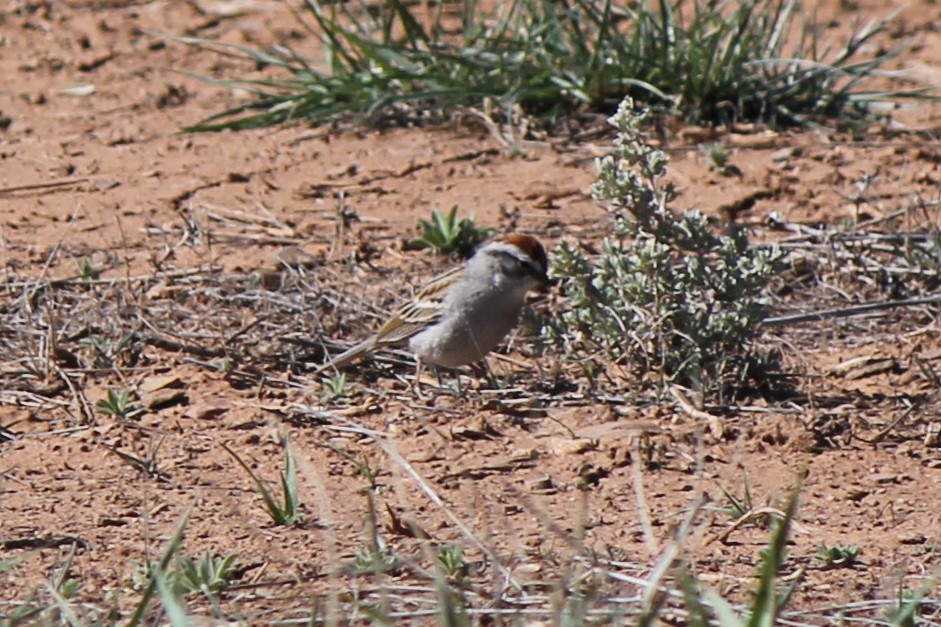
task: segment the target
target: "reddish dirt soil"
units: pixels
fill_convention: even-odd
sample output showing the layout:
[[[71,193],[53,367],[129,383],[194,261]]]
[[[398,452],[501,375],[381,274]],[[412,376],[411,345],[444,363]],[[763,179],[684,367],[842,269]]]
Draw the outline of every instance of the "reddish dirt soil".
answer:
[[[0,560],[23,559],[0,573],[0,622],[26,600],[49,601],[48,582],[65,572],[80,584],[72,605],[83,621],[125,619],[141,599],[134,572],[161,554],[192,504],[181,553],[235,555],[240,574],[222,600],[221,613],[250,625],[299,618],[364,599],[431,621],[436,601],[427,546],[404,531],[411,520],[440,544],[461,544],[470,567],[469,605],[489,611],[531,603],[547,621],[554,591],[597,588],[598,594],[632,596],[639,588],[601,575],[602,571],[648,578],[685,514],[700,495],[722,507],[748,483],[755,506],[783,507],[800,473],[807,472],[784,578],[805,571],[790,607],[809,623],[828,623],[834,604],[893,600],[901,590],[919,590],[941,566],[941,452],[937,432],[940,341],[936,306],[771,329],[761,341],[781,349],[790,393],[711,410],[719,427],[671,402],[651,403],[624,389],[603,403],[575,379],[554,390],[551,363],[529,359],[525,337],[514,340],[512,361],[492,360],[496,373],[518,378],[515,386],[491,391],[466,375],[464,395],[433,394],[421,401],[406,387],[407,365],[349,371],[349,399],[329,402],[313,369],[328,342],[363,338],[395,301],[447,263],[400,247],[431,209],[457,206],[487,225],[536,233],[551,245],[570,237],[596,244],[609,218],[589,196],[596,156],[609,144],[531,141],[517,155],[478,125],[380,130],[299,126],[234,133],[187,135],[178,132],[244,96],[183,75],[183,71],[230,78],[253,68],[158,36],[182,34],[261,47],[288,38],[299,48],[316,46],[281,2],[40,2],[8,0],[0,11],[0,236],[0,382],[0,424],[17,437],[0,441]],[[759,240],[787,236],[765,228],[768,216],[810,227],[876,219],[871,230],[921,231],[937,223],[941,153],[934,131],[941,107],[926,105],[897,117],[919,133],[902,134],[888,124],[859,137],[743,128],[717,134],[678,126],[670,136],[671,173],[682,193],[679,205],[749,224]],[[733,518],[706,508],[682,548],[702,581],[737,602],[746,602],[769,529],[746,525],[727,532]],[[798,268],[780,291],[780,312],[834,307],[890,297],[892,281],[820,246],[807,259],[839,289],[824,290]],[[274,486],[285,459],[279,433],[288,436],[297,460],[304,524],[289,528],[272,525],[249,478],[223,444]],[[899,63],[928,81],[941,82],[941,40],[935,3],[910,5],[896,35],[914,36],[916,44]],[[353,558],[376,540],[405,561],[385,577],[353,572]],[[125,421],[95,410],[109,390],[130,390],[149,410]],[[826,570],[814,557],[822,544],[860,546],[859,565]],[[711,172],[697,145],[722,139],[739,173]],[[885,15],[894,6],[874,0],[833,16],[831,33],[845,32],[854,16]],[[834,369],[851,358],[885,359],[869,369]],[[293,246],[308,253],[307,263],[278,263]],[[92,282],[76,279],[82,263],[101,271]],[[191,594],[189,611],[209,615],[208,603]],[[882,617],[882,604],[858,605],[860,615]],[[941,605],[925,604],[920,613],[929,620]],[[631,465],[639,450],[650,463]]]

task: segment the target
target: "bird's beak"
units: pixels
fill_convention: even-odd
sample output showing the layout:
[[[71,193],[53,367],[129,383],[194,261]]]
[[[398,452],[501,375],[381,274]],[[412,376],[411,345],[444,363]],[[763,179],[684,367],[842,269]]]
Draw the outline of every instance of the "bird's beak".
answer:
[[[555,285],[556,281],[550,278],[547,273],[543,272],[535,272],[534,277],[538,283],[538,291],[543,292],[548,291],[549,288]]]

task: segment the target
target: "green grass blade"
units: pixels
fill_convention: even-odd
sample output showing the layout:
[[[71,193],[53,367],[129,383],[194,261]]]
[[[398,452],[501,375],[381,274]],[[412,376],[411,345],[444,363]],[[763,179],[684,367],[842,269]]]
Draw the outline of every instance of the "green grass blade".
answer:
[[[158,569],[153,573],[153,578],[156,588],[160,595],[161,601],[170,623],[173,627],[191,627],[192,624],[184,607],[179,600],[169,584],[165,573],[162,569]]]
[[[352,57],[344,46],[338,32],[342,33],[343,29],[334,21],[324,15],[320,2],[316,0],[305,0],[307,6],[323,34],[328,53],[331,59],[330,65],[334,72],[343,71],[354,73],[360,70],[359,63]]]
[[[85,627],[82,622],[72,609],[71,605],[59,592],[54,585],[47,583],[47,589],[60,613],[60,617],[71,627]]]
[[[293,451],[289,441],[284,440],[283,444],[285,451],[285,469],[281,475],[281,479],[284,502],[283,512],[285,515],[285,524],[292,525],[300,521],[296,466]]]
[[[194,500],[183,514],[175,532],[157,565],[153,571],[141,599],[137,605],[133,614],[127,623],[127,627],[136,627],[141,624],[148,609],[151,600],[157,588],[157,583],[154,575],[158,572],[165,572],[172,558],[177,553],[182,542],[184,532],[196,503]]]
[[[4,560],[0,560],[0,575],[14,568],[24,561],[37,554],[41,551],[34,549]]]
[[[255,486],[256,490],[262,498],[267,511],[276,524],[281,525],[285,524],[285,519],[281,508],[263,482],[252,470],[227,444],[223,443],[222,446],[249,475]]]
[[[746,624],[736,612],[728,601],[724,600],[714,589],[707,589],[704,594],[706,600],[713,609],[718,620],[718,624],[722,627],[745,627]]]
[[[759,584],[755,594],[755,601],[748,623],[748,627],[772,627],[775,623],[782,606],[775,585],[780,570],[784,564],[787,546],[787,540],[792,522],[796,513],[799,498],[800,488],[800,483],[792,492],[784,512],[784,517],[776,523],[769,545],[764,554],[765,555],[759,575]]]
[[[706,605],[703,600],[703,596],[699,589],[696,579],[687,566],[681,564],[677,577],[684,600],[685,608],[688,613],[687,621],[690,627],[709,627],[711,615]]]
[[[433,47],[433,43],[429,34],[425,32],[424,28],[413,15],[406,5],[399,0],[390,0],[390,4],[394,13],[399,17],[405,31],[405,35],[409,42],[409,48],[412,50],[418,50],[422,48],[429,49]]]
[[[261,64],[293,70],[295,66],[287,62],[283,57],[267,53],[262,50],[230,42],[224,42],[190,37],[172,36],[168,35],[164,38],[191,46],[209,49],[221,56],[243,61],[249,61]],[[241,54],[230,52],[233,50]]]

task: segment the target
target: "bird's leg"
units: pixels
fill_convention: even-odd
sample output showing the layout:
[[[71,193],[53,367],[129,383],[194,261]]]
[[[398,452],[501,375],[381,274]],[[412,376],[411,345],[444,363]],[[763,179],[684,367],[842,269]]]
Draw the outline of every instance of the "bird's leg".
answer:
[[[421,380],[424,369],[424,364],[420,357],[416,357],[416,370],[411,388],[416,397],[420,400],[427,401],[427,397],[422,392],[422,385]],[[430,367],[436,378],[438,387],[443,389],[445,386],[441,371],[438,367],[432,364]]]
[[[419,400],[425,401],[426,399],[421,391],[421,377],[423,369],[423,363],[420,357],[416,356],[416,366],[414,378],[412,386],[412,391]]]
[[[464,390],[461,379],[462,370],[453,370],[453,375],[456,379],[456,394],[458,398],[463,398],[464,394]]]
[[[444,383],[440,369],[436,366],[432,366],[432,371],[434,372],[439,388],[444,388]]]
[[[483,359],[470,365],[470,367],[474,375],[479,379],[486,380],[487,384],[493,389],[498,389],[500,386],[486,359]]]

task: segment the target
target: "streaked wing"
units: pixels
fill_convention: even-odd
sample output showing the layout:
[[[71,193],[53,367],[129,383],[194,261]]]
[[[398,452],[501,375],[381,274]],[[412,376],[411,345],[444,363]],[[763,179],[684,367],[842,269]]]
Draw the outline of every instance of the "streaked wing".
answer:
[[[464,271],[464,267],[458,266],[442,274],[423,286],[419,291],[413,300],[414,302],[425,301],[440,301],[446,291],[460,279]]]
[[[376,336],[376,344],[395,344],[406,340],[426,328],[427,324],[412,322],[407,322],[398,317],[394,317],[387,322],[379,331]]]
[[[404,341],[436,322],[442,315],[442,299],[445,293],[459,278],[464,268],[457,267],[437,277],[421,288],[413,300],[404,305],[376,334],[377,343],[390,344]]]
[[[441,300],[425,301],[415,301],[409,303],[399,310],[396,315],[386,322],[376,335],[376,343],[391,344],[404,341],[422,330],[439,319],[441,314]]]

